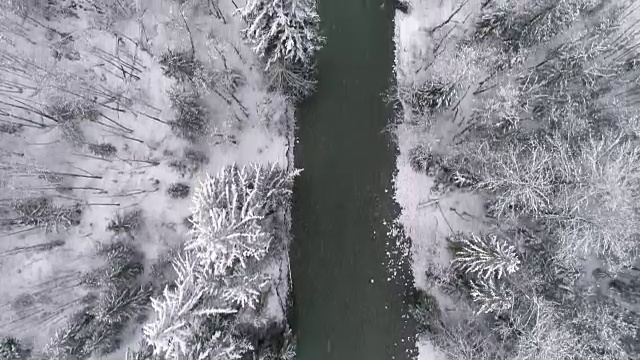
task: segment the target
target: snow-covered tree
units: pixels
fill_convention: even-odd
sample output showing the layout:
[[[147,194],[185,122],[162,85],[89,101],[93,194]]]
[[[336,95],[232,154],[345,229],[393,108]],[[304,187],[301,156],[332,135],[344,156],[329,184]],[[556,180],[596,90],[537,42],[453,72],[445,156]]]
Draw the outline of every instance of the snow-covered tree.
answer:
[[[235,309],[218,307],[210,302],[211,297],[205,297],[205,293],[212,290],[206,289],[204,283],[198,280],[198,263],[187,254],[183,257],[179,257],[174,261],[173,266],[177,276],[173,288],[166,287],[161,298],[151,298],[152,306],[156,315],[153,321],[147,324],[143,329],[146,340],[154,347],[154,353],[163,355],[170,359],[178,359],[189,354],[198,323],[198,317],[205,315],[227,314],[234,313]]]
[[[514,304],[515,296],[505,282],[495,281],[492,277],[486,280],[481,278],[475,281],[471,281],[471,292],[470,294],[473,299],[480,307],[477,313],[491,313],[498,314],[512,308]]]
[[[234,330],[241,316],[252,314],[270,280],[261,270],[259,261],[265,257],[272,240],[272,234],[265,226],[265,219],[287,204],[293,178],[298,172],[290,172],[275,165],[262,165],[253,163],[243,167],[233,165],[227,166],[214,177],[208,176],[195,191],[192,210],[193,238],[186,243],[184,254],[173,261],[176,279],[172,287],[167,287],[161,297],[152,299],[152,306],[155,311],[155,318],[144,327],[145,340],[152,346],[154,354],[173,360],[192,359],[234,360],[242,358],[249,351],[253,351],[252,344]]]
[[[203,268],[212,270],[214,274],[224,274],[237,264],[244,269],[250,260],[258,261],[266,255],[272,240],[272,235],[262,228],[262,222],[266,215],[275,210],[291,192],[292,179],[295,174],[274,165],[264,167],[256,163],[241,167],[235,165],[227,166],[215,177],[207,176],[206,180],[201,182],[193,197],[192,220],[193,228],[192,232],[193,238],[186,243],[186,250],[193,250],[197,259]]]
[[[222,298],[227,301],[243,308],[248,307],[254,309],[258,301],[263,289],[268,285],[270,278],[262,273],[248,274],[243,271],[241,271],[237,274],[226,276],[221,279],[224,283],[224,287],[222,291]]]
[[[516,272],[519,268],[520,261],[518,258],[515,247],[507,244],[505,240],[499,240],[496,235],[489,235],[479,236],[472,234],[469,236],[459,236],[454,240],[460,244],[461,249],[456,252],[456,257],[453,261],[454,267],[467,273],[472,273],[478,277],[484,279],[492,279],[495,275],[499,280],[505,273],[510,274]]]
[[[313,0],[247,0],[246,5],[237,11],[249,26],[242,31],[249,43],[253,45],[253,51],[266,61],[266,68],[277,62],[282,62],[290,64],[301,64],[309,67],[313,64],[315,52],[321,48],[323,40],[319,33],[319,18]]]

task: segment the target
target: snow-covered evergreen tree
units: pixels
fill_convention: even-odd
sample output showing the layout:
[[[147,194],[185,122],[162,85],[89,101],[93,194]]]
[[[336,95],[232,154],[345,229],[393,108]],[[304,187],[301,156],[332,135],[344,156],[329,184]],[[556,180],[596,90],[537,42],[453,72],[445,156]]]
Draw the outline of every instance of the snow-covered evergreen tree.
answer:
[[[514,246],[509,245],[504,241],[499,240],[495,235],[478,236],[471,233],[471,236],[457,236],[454,241],[460,243],[461,249],[456,252],[456,257],[453,261],[454,267],[467,273],[474,273],[478,278],[489,279],[495,276],[499,279],[505,274],[511,274],[518,270],[520,263]]]
[[[166,287],[161,298],[152,298],[152,306],[156,314],[155,320],[144,327],[144,333],[147,340],[154,348],[155,354],[161,354],[169,358],[176,358],[188,354],[197,322],[197,317],[204,315],[228,314],[236,312],[233,308],[221,307],[222,303],[214,304],[210,297],[205,297],[206,293],[214,290],[205,288],[207,284],[199,280],[198,264],[188,253],[174,260],[173,266],[177,276],[173,288]]]
[[[193,238],[187,242],[186,249],[192,250],[203,268],[212,270],[214,274],[224,274],[238,263],[244,269],[250,260],[258,261],[266,255],[273,236],[262,228],[262,220],[278,206],[283,204],[285,197],[289,195],[294,173],[289,173],[275,165],[264,167],[256,163],[242,167],[235,165],[226,167],[215,177],[207,176],[206,180],[201,182],[194,195],[192,211]]]
[[[259,261],[267,254],[272,238],[271,232],[264,227],[263,220],[287,203],[293,179],[298,171],[290,172],[275,165],[262,165],[254,163],[243,167],[232,165],[226,167],[214,177],[208,176],[195,192],[192,212],[193,238],[186,243],[184,255],[174,260],[174,269],[177,276],[173,286],[165,288],[163,296],[152,299],[152,306],[155,311],[155,318],[144,327],[145,340],[152,346],[154,354],[173,360],[192,359],[232,360],[241,358],[253,348],[245,338],[234,331],[238,318],[236,314],[245,314],[254,310],[270,280],[261,270]]]
[[[481,279],[470,282],[472,290],[470,294],[473,299],[480,307],[477,313],[492,313],[497,314],[510,309],[514,306],[515,297],[514,293],[510,290],[505,282],[500,282],[496,281],[492,278],[487,279],[489,280]]]
[[[245,6],[237,11],[247,23],[248,27],[243,31],[246,38],[253,46],[253,51],[266,61],[266,68],[277,62],[302,65],[306,67],[311,67],[314,60],[314,53],[322,47],[323,39],[319,33],[319,20],[314,0],[247,0]]]

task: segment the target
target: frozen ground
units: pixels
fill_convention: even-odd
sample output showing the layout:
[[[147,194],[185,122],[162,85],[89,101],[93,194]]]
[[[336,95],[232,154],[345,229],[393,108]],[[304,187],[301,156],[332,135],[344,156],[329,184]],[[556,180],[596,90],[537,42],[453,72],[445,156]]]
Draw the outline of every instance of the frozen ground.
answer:
[[[0,155],[4,171],[0,183],[4,187],[2,204],[27,196],[48,196],[58,204],[79,204],[82,214],[78,225],[46,232],[43,228],[4,225],[0,236],[0,335],[17,337],[37,350],[80,308],[89,291],[80,284],[82,274],[102,264],[95,254],[98,245],[111,243],[116,238],[105,227],[119,213],[133,209],[142,210],[144,225],[133,234],[135,245],[144,251],[146,268],[184,241],[188,229],[184,220],[189,215],[190,199],[173,199],[166,193],[171,184],[181,182],[193,187],[202,172],[214,173],[230,162],[277,162],[286,166],[291,164],[290,139],[293,127],[293,108],[282,96],[268,92],[262,77],[262,67],[240,36],[241,22],[233,15],[233,2],[220,1],[220,18],[216,17],[205,0],[201,7],[181,14],[175,2],[162,0],[139,0],[133,7],[112,18],[79,8],[74,15],[25,18],[5,14],[2,22],[0,82],[0,125],[21,127],[17,132],[0,132]],[[194,143],[175,137],[167,123],[175,116],[167,92],[176,81],[164,76],[158,59],[167,49],[189,50],[191,32],[197,58],[216,74],[228,74],[232,70],[242,81],[234,93],[221,85],[204,97],[213,134]],[[91,102],[100,114],[93,121],[83,121],[71,130],[43,115],[53,106],[73,102]],[[272,270],[281,280],[279,294],[286,297],[288,282],[288,259],[284,248],[273,262]],[[90,144],[110,143],[116,150],[115,154],[102,158],[90,151]],[[201,154],[206,158],[199,167],[190,155]],[[273,305],[273,317],[283,319],[281,307]],[[53,180],[37,175],[52,172],[60,175]],[[274,292],[269,304],[279,304]],[[131,342],[135,341],[138,331],[132,329]],[[123,353],[115,353],[112,358],[123,358]]]

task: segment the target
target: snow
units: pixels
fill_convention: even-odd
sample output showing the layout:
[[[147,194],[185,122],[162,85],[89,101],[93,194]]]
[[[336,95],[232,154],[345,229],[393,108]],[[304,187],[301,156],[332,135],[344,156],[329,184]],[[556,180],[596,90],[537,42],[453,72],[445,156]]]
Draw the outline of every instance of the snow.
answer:
[[[93,158],[83,143],[72,147],[56,127],[44,129],[27,127],[16,135],[0,134],[0,154],[3,164],[10,152],[24,152],[25,156],[50,170],[80,174],[91,174],[100,178],[64,178],[64,186],[99,188],[103,190],[74,190],[64,194],[48,193],[72,198],[85,205],[80,225],[59,233],[36,230],[12,234],[17,228],[0,232],[0,336],[14,336],[37,349],[41,348],[56,330],[64,325],[67,318],[81,307],[80,299],[88,293],[80,284],[80,275],[101,265],[101,261],[94,256],[97,245],[114,240],[105,227],[118,211],[136,207],[142,209],[145,221],[143,228],[135,234],[134,244],[144,252],[147,266],[183,242],[188,233],[183,221],[190,213],[190,199],[172,199],[165,192],[171,183],[182,181],[193,187],[204,172],[214,174],[228,163],[275,162],[291,168],[293,107],[288,101],[267,91],[262,76],[262,65],[241,38],[242,21],[231,15],[235,10],[231,4],[221,4],[226,24],[201,9],[195,12],[199,16],[188,19],[198,56],[208,67],[220,70],[224,66],[221,57],[211,46],[214,39],[230,68],[238,70],[247,80],[238,90],[237,95],[250,116],[242,117],[237,105],[229,105],[212,92],[205,99],[211,111],[211,126],[235,137],[238,143],[220,142],[213,138],[191,145],[175,136],[167,125],[152,118],[167,122],[174,116],[166,92],[175,82],[163,75],[157,58],[169,48],[183,48],[189,44],[185,30],[175,26],[170,14],[176,14],[175,2],[167,0],[139,0],[141,9],[134,17],[116,22],[111,29],[95,27],[89,15],[81,13],[79,18],[68,18],[44,23],[58,31],[72,34],[74,41],[65,46],[81,55],[79,61],[53,59],[44,27],[28,20],[20,24],[27,37],[5,32],[1,52],[4,69],[0,76],[2,83],[20,83],[18,92],[10,93],[5,85],[0,86],[0,100],[7,101],[11,97],[40,104],[49,104],[52,96],[62,94],[58,87],[67,88],[83,96],[93,96],[96,89],[106,89],[133,100],[127,107],[103,96],[95,95],[114,109],[100,108],[102,114],[121,125],[100,117],[101,124],[85,122],[80,125],[86,143],[108,142],[117,148],[117,157],[103,160]],[[195,175],[182,176],[168,166],[170,161],[180,159],[187,147],[204,151],[210,160]],[[15,61],[7,61],[6,54],[20,57],[32,62],[25,74],[14,71]],[[121,67],[113,65],[117,58],[136,67],[137,81],[122,75]],[[12,114],[50,125],[52,121],[13,108]],[[284,257],[277,266],[280,276],[288,279],[288,260]],[[140,335],[139,329],[132,333],[124,347],[135,343]],[[27,248],[62,240],[62,246]],[[36,65],[57,74],[49,77],[35,69]],[[274,307],[273,317],[284,319],[284,313]],[[280,296],[287,297],[287,289],[279,289]],[[124,349],[111,357],[121,359]],[[143,161],[159,161],[156,167]],[[64,98],[77,99],[75,95],[66,94]]]
[[[400,153],[397,159],[397,173],[395,179],[395,199],[401,207],[401,213],[398,220],[412,243],[411,258],[416,288],[429,291],[426,271],[430,266],[447,267],[452,257],[447,248],[446,237],[457,231],[478,231],[481,223],[470,219],[483,217],[483,201],[480,196],[461,192],[450,192],[443,195],[434,194],[431,190],[435,180],[423,173],[418,173],[410,167],[408,154],[411,149],[420,144],[436,149],[446,144],[457,129],[453,124],[441,123],[433,127],[429,127],[418,119],[414,119],[408,111],[403,122],[396,127],[397,140]],[[410,8],[408,15],[396,10],[394,39],[396,48],[395,71],[399,87],[412,85],[428,79],[428,75],[424,70],[432,57],[432,51],[436,40],[429,30],[445,21],[458,7],[460,3],[452,0],[409,0]],[[425,338],[421,337],[417,340],[418,360],[446,359],[444,355],[436,349]],[[470,1],[453,20],[465,19],[469,11],[477,10],[477,2]],[[433,294],[442,308],[451,308],[452,302],[437,292]],[[464,103],[464,107],[471,105]]]

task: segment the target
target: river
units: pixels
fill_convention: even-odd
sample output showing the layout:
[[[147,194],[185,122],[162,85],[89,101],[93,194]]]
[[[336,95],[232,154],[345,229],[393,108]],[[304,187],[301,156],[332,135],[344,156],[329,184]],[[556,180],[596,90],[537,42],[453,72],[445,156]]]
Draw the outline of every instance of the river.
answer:
[[[393,179],[397,149],[388,133],[383,131],[390,121],[391,112],[382,95],[391,87],[393,62],[392,27],[393,11],[390,0],[320,0],[318,8],[327,42],[318,57],[318,85],[316,93],[298,107],[295,158],[296,167],[305,169],[294,185],[292,267],[294,305],[292,315],[292,325],[298,340],[298,360],[344,360],[411,359],[414,346],[415,326],[407,317],[407,300],[412,292],[410,279],[389,279],[387,250],[394,241],[388,235],[388,225],[397,217],[399,209],[393,198]],[[398,271],[408,277],[408,267],[405,263]]]

